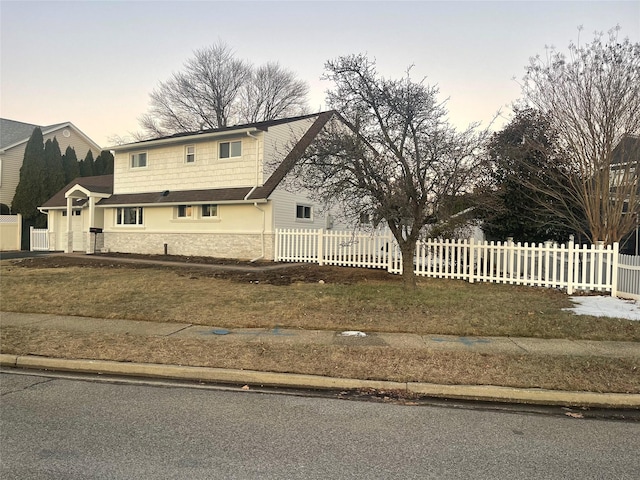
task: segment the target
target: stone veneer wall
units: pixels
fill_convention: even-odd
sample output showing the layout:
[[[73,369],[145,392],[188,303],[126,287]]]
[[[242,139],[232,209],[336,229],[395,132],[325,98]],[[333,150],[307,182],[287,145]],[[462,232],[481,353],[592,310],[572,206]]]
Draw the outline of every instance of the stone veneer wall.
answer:
[[[260,234],[249,234],[185,233],[181,234],[173,233],[158,233],[104,232],[104,239],[103,252],[134,253],[159,255],[164,253],[164,245],[167,244],[167,254],[174,255],[205,256],[249,260],[260,256],[262,252]],[[269,261],[274,259],[274,234],[264,234],[265,246],[264,258]]]

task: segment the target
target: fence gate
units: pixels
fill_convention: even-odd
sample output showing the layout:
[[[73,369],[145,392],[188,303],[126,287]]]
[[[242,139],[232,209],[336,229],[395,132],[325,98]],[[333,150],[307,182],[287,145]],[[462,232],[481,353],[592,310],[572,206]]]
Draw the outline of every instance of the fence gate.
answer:
[[[640,256],[626,255],[620,254],[619,256],[618,277],[617,296],[625,298],[640,300]]]
[[[47,229],[36,229],[30,226],[30,251],[49,251],[49,234]]]

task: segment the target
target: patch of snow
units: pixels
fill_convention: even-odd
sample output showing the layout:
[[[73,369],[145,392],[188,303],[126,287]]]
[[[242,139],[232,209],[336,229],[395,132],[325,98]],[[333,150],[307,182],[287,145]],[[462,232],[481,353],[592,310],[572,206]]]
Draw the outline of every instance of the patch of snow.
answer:
[[[578,315],[588,315],[602,317],[609,317],[640,321],[640,305],[632,300],[625,300],[613,297],[599,296],[573,296],[569,298],[577,305],[575,307],[564,309],[573,312]]]
[[[362,337],[366,337],[366,333],[359,331],[344,331],[340,333],[341,336],[345,336]]]

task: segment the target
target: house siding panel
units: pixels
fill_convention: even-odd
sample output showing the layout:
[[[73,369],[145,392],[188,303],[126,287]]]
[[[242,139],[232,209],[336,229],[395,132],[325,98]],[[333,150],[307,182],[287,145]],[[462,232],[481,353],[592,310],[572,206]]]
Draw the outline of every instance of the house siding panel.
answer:
[[[256,181],[256,141],[248,136],[226,138],[220,141],[242,140],[242,158],[218,159],[218,141],[212,141],[196,143],[188,139],[178,145],[152,147],[146,150],[142,147],[138,149],[117,152],[115,158],[114,194],[143,193],[171,190],[189,190],[219,188],[253,186]],[[147,151],[147,167],[134,169],[129,166],[131,152]],[[192,164],[184,164],[185,147],[188,143],[196,146],[196,161]]]
[[[193,255],[232,258],[252,259],[261,256],[263,237],[265,244],[265,258],[273,260],[273,233],[271,227],[271,204],[260,204],[258,209],[253,204],[231,205],[223,204],[218,206],[218,219],[211,220],[197,218],[197,205],[194,214],[196,218],[186,219],[176,219],[176,206],[148,207],[144,208],[144,226],[127,226],[115,225],[116,208],[104,208],[105,229],[104,234],[104,250],[113,252],[155,254],[163,254],[166,243],[169,255]],[[263,233],[263,210],[265,226]]]
[[[264,157],[266,160],[263,170],[263,182],[267,179],[290,151],[295,142],[297,142],[316,119],[312,118],[270,127],[268,131],[265,135],[264,144]]]

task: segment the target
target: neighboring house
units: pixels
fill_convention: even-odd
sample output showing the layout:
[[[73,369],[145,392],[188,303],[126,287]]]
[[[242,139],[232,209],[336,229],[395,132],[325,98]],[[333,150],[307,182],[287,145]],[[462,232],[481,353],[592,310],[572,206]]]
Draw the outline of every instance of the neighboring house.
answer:
[[[629,198],[628,203],[637,206],[640,201],[640,137],[630,135],[623,138],[616,146],[613,152],[611,164],[612,175],[611,178],[611,189],[613,194],[620,184],[633,184],[635,187],[635,192],[631,191],[629,193],[632,198]],[[636,218],[636,229],[621,242],[621,252],[638,255],[640,252],[640,212],[636,211],[629,214],[634,214]]]
[[[329,121],[337,116],[333,111],[303,116],[183,134],[112,147],[114,154],[114,174],[109,176],[78,178],[45,203],[40,210],[47,212],[51,250],[92,252],[96,248],[103,251],[152,254],[197,255],[255,260],[260,258],[273,259],[275,230],[279,228],[331,228],[333,220],[331,215],[309,199],[305,192],[287,192],[284,181],[288,172]]]
[[[83,158],[90,149],[95,157],[101,153],[100,147],[70,122],[66,122],[47,126],[41,126],[2,118],[0,122],[0,203],[3,211],[7,211],[11,206],[18,183],[26,145],[36,127],[40,127],[45,142],[56,137],[63,155],[68,145],[75,149],[78,158]]]

